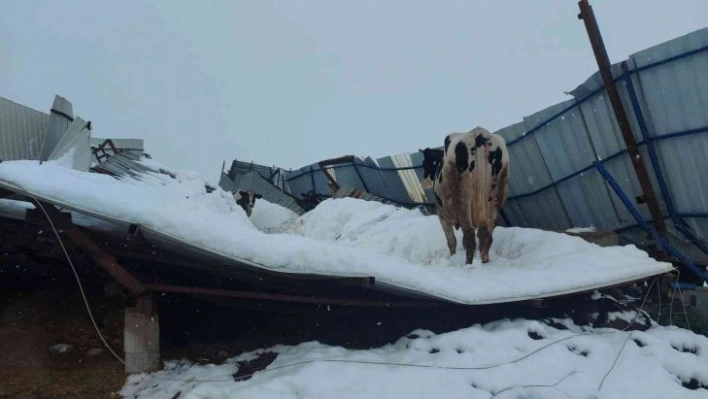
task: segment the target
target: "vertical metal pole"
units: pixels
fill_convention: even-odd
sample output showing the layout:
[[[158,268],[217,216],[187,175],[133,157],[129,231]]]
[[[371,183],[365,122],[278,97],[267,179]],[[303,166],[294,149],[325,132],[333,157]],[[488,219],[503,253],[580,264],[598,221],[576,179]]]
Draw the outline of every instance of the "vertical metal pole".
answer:
[[[629,121],[618,92],[611,71],[611,65],[592,9],[587,0],[579,0],[580,13],[578,18],[583,20],[591,43],[592,47],[604,84],[605,89],[609,98],[638,180],[643,193],[642,197],[648,206],[654,228],[661,237],[666,237],[666,228],[658,202],[647,171],[639,152]]]

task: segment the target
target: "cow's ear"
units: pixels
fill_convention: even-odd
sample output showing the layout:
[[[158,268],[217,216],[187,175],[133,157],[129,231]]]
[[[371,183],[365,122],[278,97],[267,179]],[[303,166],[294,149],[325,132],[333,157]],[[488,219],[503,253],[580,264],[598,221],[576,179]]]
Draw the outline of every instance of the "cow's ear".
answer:
[[[256,193],[255,198],[259,199],[263,197],[261,194],[257,194]]]

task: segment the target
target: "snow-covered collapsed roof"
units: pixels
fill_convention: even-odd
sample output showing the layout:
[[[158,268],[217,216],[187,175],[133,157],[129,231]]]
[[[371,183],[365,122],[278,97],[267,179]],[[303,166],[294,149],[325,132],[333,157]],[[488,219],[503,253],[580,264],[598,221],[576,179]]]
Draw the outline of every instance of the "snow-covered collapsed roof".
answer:
[[[270,234],[258,229],[225,191],[218,188],[208,193],[204,182],[194,172],[176,172],[174,177],[145,170],[139,180],[128,175],[119,177],[83,172],[62,166],[61,162],[12,161],[0,163],[0,187],[45,201],[110,223],[138,225],[149,241],[203,256],[222,260],[224,264],[244,270],[340,277],[374,277],[377,287],[471,305],[509,302],[581,292],[644,278],[672,270],[671,264],[656,261],[633,246],[603,248],[568,235],[532,229],[499,227],[495,231],[490,264],[465,266],[462,251],[450,258],[437,217],[378,203],[351,199],[327,200],[302,217],[292,217],[280,225],[270,226]],[[257,206],[267,207],[268,202],[257,202]]]

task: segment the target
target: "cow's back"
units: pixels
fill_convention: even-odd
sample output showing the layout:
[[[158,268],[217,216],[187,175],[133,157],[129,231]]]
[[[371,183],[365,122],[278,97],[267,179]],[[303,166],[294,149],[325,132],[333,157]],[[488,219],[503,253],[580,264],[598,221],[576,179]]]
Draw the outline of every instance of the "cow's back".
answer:
[[[435,183],[435,191],[439,215],[465,228],[492,226],[505,199],[505,187],[508,174],[509,160],[505,141],[501,136],[492,134],[483,128],[477,127],[467,133],[453,133],[445,139],[445,149],[441,171]]]

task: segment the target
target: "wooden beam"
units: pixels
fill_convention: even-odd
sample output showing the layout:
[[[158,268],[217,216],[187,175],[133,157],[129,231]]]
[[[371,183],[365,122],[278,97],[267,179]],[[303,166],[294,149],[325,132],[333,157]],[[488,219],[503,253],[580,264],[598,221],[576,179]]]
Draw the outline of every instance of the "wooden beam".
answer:
[[[50,204],[40,202],[36,202],[37,209],[46,211],[49,224],[54,224],[55,227],[64,231],[76,247],[82,250],[87,255],[100,267],[123,286],[130,294],[136,296],[146,292],[145,286],[124,268],[119,263],[116,258],[106,252],[93,242],[90,237],[83,232],[79,227],[73,224],[66,214],[58,211],[55,207]]]

